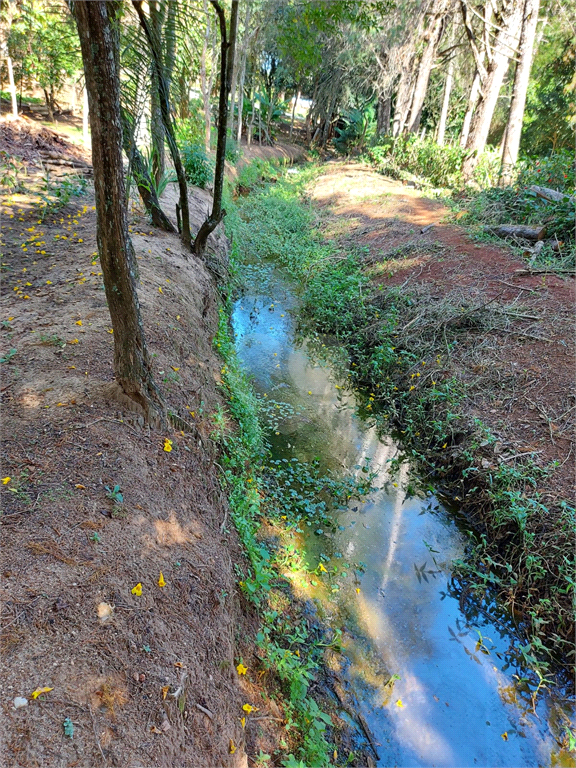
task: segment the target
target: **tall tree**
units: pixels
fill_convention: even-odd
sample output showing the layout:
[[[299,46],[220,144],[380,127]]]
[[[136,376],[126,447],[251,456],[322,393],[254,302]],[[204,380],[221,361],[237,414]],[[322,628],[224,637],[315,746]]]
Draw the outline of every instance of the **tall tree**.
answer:
[[[114,370],[117,382],[125,394],[141,407],[149,420],[163,423],[165,410],[161,396],[154,382],[142,324],[136,287],[134,250],[128,233],[127,204],[122,161],[122,132],[120,106],[119,49],[118,25],[121,1],[77,0],[72,6],[80,41],[89,105],[97,221],[97,239],[106,295],[114,333]]]
[[[502,185],[510,184],[512,180],[512,172],[517,160],[520,143],[526,98],[530,76],[539,10],[539,0],[524,0],[523,17],[520,40],[519,59],[516,67],[509,118],[504,140],[500,181]]]
[[[478,103],[472,118],[470,130],[466,146],[470,153],[463,163],[463,172],[466,177],[471,177],[479,156],[485,149],[492,119],[503,81],[509,66],[509,61],[516,51],[518,29],[522,10],[517,0],[505,0],[500,14],[498,30],[486,76],[482,84]]]
[[[446,25],[446,18],[450,4],[450,0],[436,0],[430,12],[430,18],[423,36],[425,46],[419,62],[410,109],[410,115],[408,125],[408,131],[415,134],[419,130],[422,111],[428,88],[429,79],[436,56],[437,50]],[[421,44],[422,40],[417,43]]]
[[[212,210],[201,226],[196,236],[193,246],[194,252],[199,256],[204,256],[208,238],[221,221],[225,213],[222,208],[222,200],[228,120],[228,100],[231,89],[231,80],[234,63],[238,10],[238,0],[232,0],[230,19],[230,29],[228,34],[226,26],[225,12],[218,0],[210,0],[218,19],[221,43],[220,65],[220,84],[218,126],[218,133]]]
[[[187,248],[191,248],[191,239],[187,183],[184,169],[177,144],[175,130],[170,105],[170,85],[162,55],[161,44],[149,23],[144,11],[142,0],[133,0],[132,4],[137,12],[140,24],[147,39],[158,84],[163,125],[177,177],[179,189],[179,205],[177,209],[178,220],[181,225],[181,238],[183,243]]]

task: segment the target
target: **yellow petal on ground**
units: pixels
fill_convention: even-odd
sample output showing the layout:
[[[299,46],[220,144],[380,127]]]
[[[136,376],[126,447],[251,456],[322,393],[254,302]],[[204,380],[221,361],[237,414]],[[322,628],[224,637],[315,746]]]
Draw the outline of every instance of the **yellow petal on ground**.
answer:
[[[133,587],[131,591],[134,595],[140,596],[142,593],[142,585],[143,584],[139,583]]]
[[[237,748],[236,747],[233,741],[233,740],[230,739],[229,746],[229,752],[230,754],[234,754],[235,753]]]
[[[180,367],[177,367],[171,366],[172,370],[176,372],[178,372],[180,369]]]
[[[75,484],[75,487],[78,489],[85,489],[85,486],[82,484]]]
[[[158,287],[159,292],[162,293],[163,293],[162,287]]]
[[[401,700],[402,699],[398,699],[396,702],[396,706],[398,706],[400,708],[404,708],[404,705]]]
[[[79,326],[82,326],[82,320],[77,320],[75,324]]]
[[[239,675],[245,675],[249,669],[241,663],[239,664],[238,664],[236,668]]]
[[[245,716],[244,718],[243,716],[240,720],[243,729],[244,727],[245,729],[246,720]]]
[[[11,477],[9,476],[7,476],[2,479],[3,486],[4,485],[6,485],[11,481]]]
[[[162,699],[165,700],[167,696],[170,687],[171,686],[167,685],[163,687],[162,686],[161,692],[162,690]]]
[[[508,739],[508,734],[509,733],[505,732],[501,734],[501,738],[505,741],[509,740]]]
[[[166,452],[170,452],[172,451],[173,441],[165,437],[163,449]]]
[[[258,708],[257,708],[253,706],[248,703],[247,703],[243,705],[242,709],[248,713],[249,714],[253,711],[258,711]]]
[[[39,688],[32,692],[31,696],[33,699],[37,699],[41,694],[46,693],[47,693],[53,690],[53,687],[42,687],[44,688]]]
[[[161,571],[159,577],[158,581],[158,585],[159,587],[163,587],[166,586],[166,583],[162,573]]]

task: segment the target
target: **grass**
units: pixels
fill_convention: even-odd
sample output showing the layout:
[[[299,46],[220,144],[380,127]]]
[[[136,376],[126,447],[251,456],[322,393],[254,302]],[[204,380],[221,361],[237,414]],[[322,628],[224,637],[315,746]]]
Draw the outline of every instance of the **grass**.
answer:
[[[306,186],[318,171],[313,166],[289,177],[277,172],[275,183],[266,185],[259,179],[250,196],[227,202],[227,224],[235,243],[242,242],[242,260],[252,264],[269,259],[282,265],[302,288],[302,330],[310,337],[329,335],[348,352],[343,371],[364,396],[364,411],[373,415],[383,431],[396,433],[406,455],[418,468],[424,483],[441,491],[461,507],[470,522],[472,546],[467,558],[456,566],[463,590],[470,590],[481,600],[494,597],[508,610],[508,622],[519,638],[524,660],[533,671],[533,681],[560,658],[573,655],[573,615],[572,606],[574,554],[571,545],[575,532],[574,508],[566,502],[546,508],[535,489],[544,472],[554,469],[537,467],[529,458],[501,464],[495,455],[496,439],[482,423],[465,415],[472,382],[453,374],[455,358],[464,366],[474,361],[477,334],[505,330],[521,307],[478,303],[472,293],[453,292],[438,303],[426,290],[383,289],[372,283],[361,253],[343,253],[322,238],[319,216],[306,198]],[[233,247],[232,260],[236,270],[240,270],[238,249]],[[483,373],[474,380],[481,387]]]
[[[259,401],[238,362],[229,326],[229,306],[220,308],[220,322],[215,344],[223,359],[222,379],[228,407],[216,414],[214,436],[222,447],[222,482],[229,499],[231,515],[248,559],[249,568],[238,573],[238,584],[244,594],[259,610],[261,627],[256,639],[263,668],[273,675],[283,699],[287,735],[293,751],[288,753],[288,741],[279,756],[286,768],[330,765],[334,747],[329,740],[329,732],[334,727],[332,719],[310,694],[310,688],[320,674],[324,649],[332,642],[319,630],[309,629],[297,605],[290,597],[290,584],[280,573],[283,569],[312,571],[304,564],[304,555],[290,546],[290,532],[305,522],[311,524],[326,521],[331,506],[339,503],[348,495],[365,493],[367,480],[359,484],[349,480],[338,482],[320,474],[317,465],[300,464],[281,469],[270,459]],[[279,541],[273,548],[262,539],[261,525],[264,518],[276,526]],[[317,499],[322,488],[322,499]]]

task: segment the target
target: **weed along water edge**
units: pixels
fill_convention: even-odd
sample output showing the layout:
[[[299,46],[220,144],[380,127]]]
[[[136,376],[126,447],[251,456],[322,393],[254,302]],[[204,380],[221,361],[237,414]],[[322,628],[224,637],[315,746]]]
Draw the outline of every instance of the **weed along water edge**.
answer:
[[[248,290],[235,302],[232,318],[237,355],[257,391],[268,426],[272,453],[269,469],[296,496],[301,486],[296,468],[314,467],[318,478],[354,478],[358,492],[334,507],[322,505],[319,514],[289,525],[285,535],[288,547],[299,553],[300,568],[291,563],[285,570],[297,599],[313,601],[317,615],[339,637],[339,651],[329,650],[326,661],[337,687],[351,704],[347,713],[364,727],[378,766],[507,766],[574,765],[558,746],[571,715],[547,694],[533,696],[534,688],[525,680],[516,649],[503,624],[467,607],[451,586],[451,562],[464,554],[466,539],[455,515],[447,511],[434,496],[411,495],[411,477],[404,463],[393,473],[390,469],[398,464],[399,448],[392,438],[380,439],[369,415],[326,359],[338,359],[339,349],[316,348],[322,344],[298,338],[295,330],[298,301],[295,289],[275,266],[259,266],[246,283],[260,285],[260,292]]]

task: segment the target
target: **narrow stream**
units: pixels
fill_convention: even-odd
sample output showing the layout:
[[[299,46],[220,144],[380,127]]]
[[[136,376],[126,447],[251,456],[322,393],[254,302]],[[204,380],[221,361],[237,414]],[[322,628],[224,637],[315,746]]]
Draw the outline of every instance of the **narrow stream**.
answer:
[[[300,597],[314,600],[321,620],[343,633],[339,675],[372,734],[380,766],[576,766],[573,756],[559,748],[564,728],[570,723],[570,711],[546,694],[539,696],[533,713],[529,694],[513,675],[523,676],[510,655],[511,641],[501,624],[489,622],[482,614],[467,618],[449,588],[452,561],[463,554],[466,540],[455,519],[435,498],[406,497],[408,470],[403,466],[398,477],[390,478],[388,465],[399,449],[391,439],[379,440],[373,424],[359,417],[354,394],[342,388],[333,367],[313,363],[308,344],[295,341],[295,315],[299,304],[295,292],[277,270],[271,268],[262,288],[262,271],[254,281],[263,292],[247,292],[235,305],[233,316],[237,353],[261,397],[289,406],[270,433],[274,458],[306,461],[316,457],[336,475],[359,472],[367,457],[377,474],[372,491],[363,502],[351,501],[347,509],[336,513],[336,531],[304,530],[298,541],[312,567],[325,562],[327,571],[314,587],[301,587]]]

